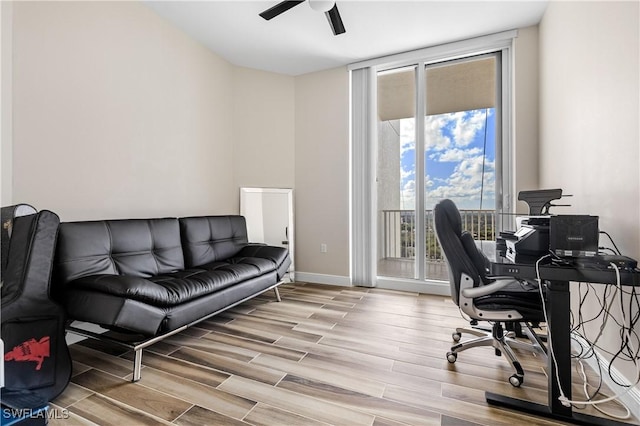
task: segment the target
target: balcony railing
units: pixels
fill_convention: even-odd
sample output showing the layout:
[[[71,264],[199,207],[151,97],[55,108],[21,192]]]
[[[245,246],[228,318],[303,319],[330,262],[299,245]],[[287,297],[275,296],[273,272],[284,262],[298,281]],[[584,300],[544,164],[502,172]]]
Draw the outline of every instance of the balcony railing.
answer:
[[[381,214],[383,239],[382,258],[410,259],[415,258],[416,234],[415,230],[416,222],[415,210],[382,210]],[[464,210],[460,210],[463,229],[471,233],[475,240],[484,240],[491,241],[495,240],[495,210]],[[427,260],[439,260],[443,259],[433,226],[433,210],[425,210],[425,244]]]

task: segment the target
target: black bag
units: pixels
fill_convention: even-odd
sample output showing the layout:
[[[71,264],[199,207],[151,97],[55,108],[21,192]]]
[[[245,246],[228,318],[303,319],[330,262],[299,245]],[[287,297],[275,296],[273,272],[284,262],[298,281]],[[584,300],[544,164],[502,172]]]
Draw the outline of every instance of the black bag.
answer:
[[[13,220],[18,217],[37,213],[37,210],[33,206],[26,204],[18,204],[18,205],[3,207],[0,211],[0,217],[2,224],[2,229],[0,230],[1,240],[1,276],[5,275],[8,258],[9,241],[12,233]]]
[[[59,223],[59,218],[55,213],[44,210],[39,212],[9,219],[13,223],[5,229],[3,220],[3,260],[1,298],[1,327],[0,336],[4,342],[4,387],[1,392],[2,404],[17,408],[36,408],[44,405],[56,397],[66,388],[71,376],[71,359],[65,339],[65,314],[63,308],[49,296],[52,268]],[[2,209],[3,218],[15,211],[15,206]],[[5,247],[5,231],[11,231],[7,247]]]

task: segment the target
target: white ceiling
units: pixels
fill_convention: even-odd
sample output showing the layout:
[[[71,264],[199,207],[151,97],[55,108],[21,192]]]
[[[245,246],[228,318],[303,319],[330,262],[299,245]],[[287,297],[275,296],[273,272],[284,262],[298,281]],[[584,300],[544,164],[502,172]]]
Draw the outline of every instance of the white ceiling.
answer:
[[[458,1],[454,0],[442,1],[402,1],[338,0],[337,4],[346,29],[346,34],[334,36],[323,13],[314,11],[305,2],[267,22],[258,15],[281,0],[244,1],[240,0],[177,1],[158,1],[144,0],[147,6],[216,53],[236,65],[290,75],[298,75],[344,65],[363,60],[473,37],[538,24],[547,5],[547,0]]]

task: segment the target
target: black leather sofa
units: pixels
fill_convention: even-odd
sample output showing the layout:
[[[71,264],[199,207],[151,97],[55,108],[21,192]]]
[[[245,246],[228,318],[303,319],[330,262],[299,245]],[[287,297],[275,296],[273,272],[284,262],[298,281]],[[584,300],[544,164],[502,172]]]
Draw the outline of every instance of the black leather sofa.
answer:
[[[135,350],[133,381],[140,380],[142,349],[172,334],[271,289],[275,290],[278,302],[280,298],[277,288],[284,278],[291,263],[287,248],[248,243],[245,218],[241,216],[203,216],[198,217],[89,221],[60,223],[53,280],[56,297],[62,302],[71,320],[93,323],[113,331],[112,333],[95,333],[69,324],[68,330],[92,338],[108,339]]]

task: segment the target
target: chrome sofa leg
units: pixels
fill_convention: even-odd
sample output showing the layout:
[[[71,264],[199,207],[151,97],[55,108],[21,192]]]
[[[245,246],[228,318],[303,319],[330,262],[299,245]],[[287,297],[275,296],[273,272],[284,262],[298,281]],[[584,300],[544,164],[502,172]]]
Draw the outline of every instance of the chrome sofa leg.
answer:
[[[134,366],[132,382],[136,382],[140,380],[141,376],[142,349],[137,349],[134,353]]]
[[[281,302],[281,297],[279,291],[277,287],[274,287],[274,291],[276,296],[277,301],[280,302]]]

